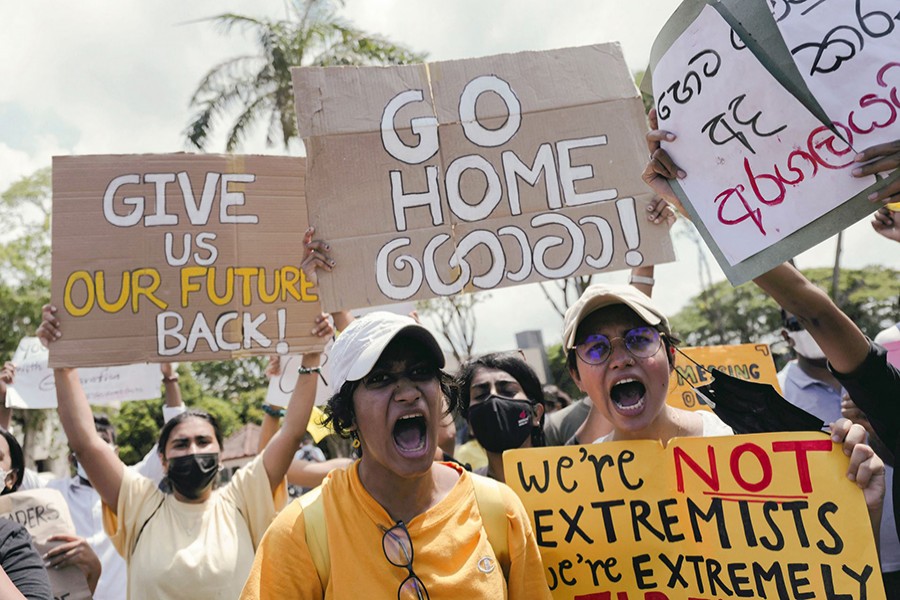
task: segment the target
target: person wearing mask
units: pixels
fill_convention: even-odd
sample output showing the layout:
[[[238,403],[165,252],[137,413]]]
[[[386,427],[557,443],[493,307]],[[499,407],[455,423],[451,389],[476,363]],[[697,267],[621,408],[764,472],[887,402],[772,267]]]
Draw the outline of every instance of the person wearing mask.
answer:
[[[841,403],[843,390],[840,384],[827,368],[827,361],[822,350],[808,332],[794,315],[782,309],[782,335],[797,358],[788,362],[777,374],[777,379],[785,399],[809,413],[814,415],[827,424],[835,422],[841,418]]]
[[[23,591],[28,590],[25,597],[52,597],[52,591],[44,567],[61,567],[74,566],[82,572],[92,593],[96,588],[102,568],[99,558],[85,538],[74,535],[55,535],[48,538],[48,542],[61,541],[42,557],[32,547],[30,534],[22,527],[0,517],[0,564],[8,577]],[[0,427],[0,496],[15,493],[20,489],[23,481],[19,474],[24,473],[24,452],[15,437],[5,429]],[[45,580],[48,596],[43,596]],[[0,591],[5,582],[0,578]],[[33,563],[36,556],[38,567]]]
[[[265,530],[287,499],[285,476],[307,428],[315,394],[315,379],[302,376],[292,395],[283,425],[266,447],[254,460],[240,469],[225,486],[216,488],[223,437],[214,418],[202,410],[189,409],[166,423],[160,432],[158,445],[160,462],[173,493],[162,493],[154,481],[128,470],[112,448],[96,434],[92,413],[75,368],[54,369],[59,416],[71,448],[103,502],[104,527],[128,565],[128,599],[133,600],[175,600],[189,595],[194,600],[237,597],[253,562],[253,556]],[[54,305],[45,305],[37,335],[46,346],[63,336]],[[321,261],[310,246],[311,230],[304,238],[305,252],[301,267],[306,274],[313,273]],[[326,314],[318,316],[312,333],[321,337],[331,336],[334,330]],[[307,369],[318,367],[320,354],[311,352],[304,355],[300,366]]]
[[[127,565],[104,530],[102,500],[92,485],[84,467],[70,448],[69,460],[75,471],[74,477],[51,480],[46,487],[60,491],[67,503],[78,536],[85,538],[99,558],[102,565],[102,572],[93,596],[95,600],[119,600],[127,594]],[[165,423],[185,411],[181,396],[177,373],[173,363],[161,363],[160,368],[163,382],[165,402],[162,409]],[[140,462],[128,468],[153,481],[158,485],[164,477],[157,446],[155,444]],[[93,418],[96,434],[118,454],[116,429],[107,416],[94,414]],[[73,540],[65,542],[71,544]]]
[[[511,353],[492,353],[470,360],[461,366],[456,378],[460,393],[460,409],[481,446],[485,448],[488,459],[488,466],[475,472],[484,475],[505,483],[502,454],[505,450],[544,446],[543,422],[544,417],[543,391],[539,379],[533,370],[519,355]]]
[[[105,529],[128,566],[128,596],[130,600],[175,600],[189,595],[194,600],[236,598],[251,567],[255,550],[264,532],[286,500],[285,475],[306,430],[313,404],[303,392],[310,378],[301,378],[290,404],[284,424],[259,456],[237,472],[226,485],[216,488],[223,437],[212,415],[192,408],[165,423],[158,442],[159,457],[172,493],[162,493],[155,482],[126,468],[113,449],[96,434],[92,413],[75,368],[54,369],[60,419],[74,454],[103,501]],[[47,345],[63,336],[54,306],[46,305],[37,336]],[[313,333],[329,337],[333,330],[326,315],[319,316]],[[307,353],[301,364],[306,368],[318,367],[319,353]]]

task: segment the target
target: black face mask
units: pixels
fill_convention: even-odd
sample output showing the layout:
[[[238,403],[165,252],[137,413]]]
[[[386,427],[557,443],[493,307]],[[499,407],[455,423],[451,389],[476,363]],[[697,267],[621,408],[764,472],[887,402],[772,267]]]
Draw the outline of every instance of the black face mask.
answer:
[[[489,452],[500,453],[506,450],[518,448],[528,439],[533,428],[533,408],[531,402],[527,400],[513,400],[492,395],[482,402],[469,407],[469,421],[476,438],[481,445]]]
[[[778,394],[771,385],[748,381],[730,376],[716,369],[710,369],[714,379],[712,383],[694,389],[703,400],[707,401],[718,416],[738,434],[796,431],[820,431],[825,423],[813,415],[792,404]]]
[[[190,499],[197,499],[201,494],[213,481],[219,471],[219,453],[199,453],[175,457],[168,460],[167,476],[172,485],[180,494]]]

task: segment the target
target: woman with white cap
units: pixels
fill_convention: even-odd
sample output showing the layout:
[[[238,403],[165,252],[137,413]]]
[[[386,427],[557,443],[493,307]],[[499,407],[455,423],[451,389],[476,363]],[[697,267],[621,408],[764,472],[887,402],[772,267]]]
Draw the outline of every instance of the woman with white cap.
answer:
[[[409,317],[376,311],[353,321],[334,343],[328,358],[336,394],[329,400],[325,413],[337,433],[351,437],[362,456],[351,467],[331,473],[320,487],[290,505],[277,517],[263,539],[242,597],[248,599],[394,598],[417,600],[431,598],[550,598],[534,535],[521,502],[507,486],[472,475],[455,464],[434,462],[437,435],[444,415],[444,397],[451,412],[458,403],[448,375],[443,372],[444,356],[432,334]],[[499,515],[504,540],[497,541],[492,522]],[[485,485],[490,485],[490,498],[485,500]]]

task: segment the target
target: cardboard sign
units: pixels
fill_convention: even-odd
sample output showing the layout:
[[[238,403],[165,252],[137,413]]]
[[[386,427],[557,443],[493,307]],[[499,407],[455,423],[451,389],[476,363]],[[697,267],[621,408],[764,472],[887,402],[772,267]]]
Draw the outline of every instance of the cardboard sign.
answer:
[[[680,352],[676,353],[675,370],[671,377],[667,403],[678,408],[689,410],[711,410],[708,405],[699,400],[693,388],[709,384],[713,379],[707,370],[715,368],[733,377],[759,383],[771,384],[780,394],[781,392],[777,379],[777,372],[768,344],[741,344],[739,345],[679,348]],[[703,367],[698,367],[684,356],[684,353]]]
[[[57,535],[77,535],[65,499],[59,491],[52,489],[34,489],[20,491],[0,497],[0,518],[5,518],[20,524],[32,535],[34,548],[42,555],[63,542],[58,541],[48,542],[48,538]],[[47,569],[54,597],[58,599],[73,600],[90,600],[92,596],[83,573],[75,565],[62,568]]]
[[[226,359],[239,356],[320,350],[324,342],[309,333],[320,310],[315,292],[299,267],[303,255],[302,236],[307,226],[304,202],[304,158],[173,154],[155,155],[53,157],[52,298],[58,307],[63,337],[50,347],[51,367],[113,365],[149,361]]]
[[[422,299],[674,260],[667,228],[650,224],[643,215],[651,196],[640,178],[646,158],[644,136],[646,128],[642,105],[618,45],[607,45],[386,68],[376,67],[297,68],[292,70],[299,127],[306,144],[310,168],[307,180],[310,219],[320,237],[329,241],[338,269],[319,276],[323,304],[327,310]]]
[[[733,437],[676,439],[665,450],[658,441],[610,442],[592,445],[507,451],[504,455],[506,481],[521,497],[532,523],[553,597],[558,600],[613,600],[619,598],[651,600],[715,599],[729,597],[781,598],[885,598],[873,536],[862,492],[846,475],[850,459],[826,435],[817,433],[783,433]]]
[[[78,371],[82,386],[90,404],[95,405],[108,405],[126,401],[160,398],[161,373],[158,365],[144,363],[119,367],[86,368]],[[48,351],[36,337],[26,337],[21,340],[12,360],[16,367],[15,385],[8,391],[6,403],[8,407],[23,409],[51,409],[57,406],[54,375],[48,364]]]

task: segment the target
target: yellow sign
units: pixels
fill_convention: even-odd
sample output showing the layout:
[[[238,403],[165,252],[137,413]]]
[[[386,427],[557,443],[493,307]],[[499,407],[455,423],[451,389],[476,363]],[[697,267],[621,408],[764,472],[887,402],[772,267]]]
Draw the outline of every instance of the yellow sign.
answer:
[[[710,410],[706,404],[698,400],[693,388],[709,384],[712,380],[709,370],[715,368],[734,377],[754,382],[771,384],[781,394],[780,388],[777,382],[777,373],[768,344],[743,344],[724,346],[688,347],[680,350],[704,368],[700,368],[680,353],[676,353],[675,370],[671,376],[667,403],[678,408],[689,410]]]
[[[507,482],[521,498],[530,517],[554,600],[708,600],[730,597],[783,598],[885,598],[875,546],[862,491],[846,477],[849,461],[840,447],[819,431],[673,440],[667,449],[654,440],[506,451],[503,456]]]

